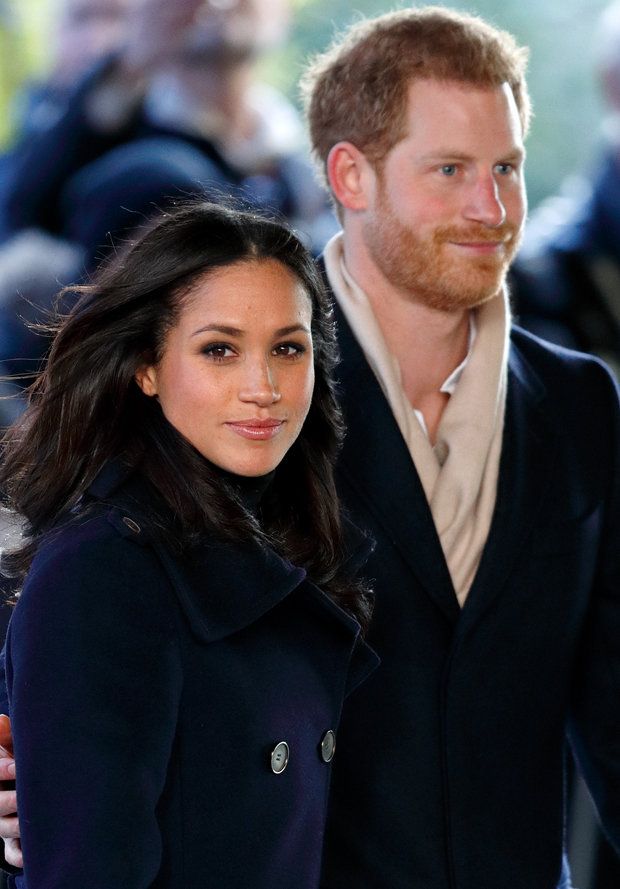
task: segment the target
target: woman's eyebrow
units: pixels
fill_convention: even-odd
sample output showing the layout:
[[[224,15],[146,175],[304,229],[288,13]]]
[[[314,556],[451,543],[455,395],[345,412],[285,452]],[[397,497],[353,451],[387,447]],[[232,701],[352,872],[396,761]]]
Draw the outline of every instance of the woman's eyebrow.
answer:
[[[241,329],[215,323],[212,324],[206,325],[198,329],[191,334],[192,337],[205,332],[217,332],[232,337],[240,337],[245,332]]]
[[[191,334],[192,337],[205,332],[217,332],[232,337],[239,337],[243,335],[245,331],[235,327],[213,323],[202,327],[198,329]],[[301,332],[310,333],[309,329],[304,324],[296,324],[277,329],[274,333],[277,337],[289,335],[296,332]]]
[[[308,334],[311,332],[304,324],[299,323],[291,326],[280,328],[275,331],[275,335],[279,337],[282,336],[286,336],[296,332],[304,332]]]

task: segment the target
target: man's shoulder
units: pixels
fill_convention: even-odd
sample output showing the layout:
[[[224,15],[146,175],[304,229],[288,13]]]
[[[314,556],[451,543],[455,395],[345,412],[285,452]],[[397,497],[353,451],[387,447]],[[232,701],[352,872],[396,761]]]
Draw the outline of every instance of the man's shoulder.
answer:
[[[570,412],[591,416],[598,411],[608,424],[620,411],[620,395],[617,381],[608,366],[598,357],[560,346],[542,339],[514,325],[511,332],[511,345],[509,361],[509,371],[527,385],[539,390],[558,406],[570,406]]]
[[[511,331],[511,357],[512,361],[517,356],[524,358],[537,371],[544,373],[550,372],[560,374],[564,373],[573,376],[588,376],[597,379],[604,379],[613,380],[612,372],[606,364],[596,356],[562,346],[543,339],[517,325],[513,325]]]

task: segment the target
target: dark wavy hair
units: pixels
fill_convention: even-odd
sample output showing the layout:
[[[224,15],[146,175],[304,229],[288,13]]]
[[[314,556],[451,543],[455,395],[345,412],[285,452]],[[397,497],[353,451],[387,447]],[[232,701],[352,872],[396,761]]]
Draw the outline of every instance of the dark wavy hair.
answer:
[[[344,546],[333,468],[344,431],[331,375],[337,356],[333,315],[313,260],[296,236],[286,226],[260,215],[203,202],[192,202],[162,214],[121,254],[101,268],[91,283],[63,290],[62,297],[78,297],[74,307],[53,326],[55,335],[46,365],[29,392],[29,407],[4,436],[0,483],[9,505],[28,520],[20,546],[2,558],[5,574],[24,579],[40,541],[68,513],[87,509],[86,490],[109,459],[119,459],[143,473],[157,491],[166,510],[153,523],[167,522],[166,539],[181,550],[198,542],[206,530],[234,541],[252,536],[269,542],[282,555],[306,569],[310,577],[366,626],[370,610],[364,584],[348,575],[343,563]],[[261,505],[260,526],[216,469],[166,420],[157,400],[144,396],[134,379],[139,366],[159,360],[167,333],[179,315],[183,300],[197,280],[212,271],[243,262],[278,260],[298,278],[311,300],[315,383],[310,409],[301,433],[281,463]]]

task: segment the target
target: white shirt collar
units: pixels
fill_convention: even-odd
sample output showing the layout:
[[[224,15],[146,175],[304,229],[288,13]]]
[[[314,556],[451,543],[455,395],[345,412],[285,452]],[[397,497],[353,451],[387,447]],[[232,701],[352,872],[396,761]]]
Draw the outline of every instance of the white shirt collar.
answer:
[[[450,395],[454,394],[454,392],[462,374],[470,359],[477,332],[477,327],[474,312],[469,312],[469,334],[467,354],[461,363],[454,369],[441,386],[439,391]]]

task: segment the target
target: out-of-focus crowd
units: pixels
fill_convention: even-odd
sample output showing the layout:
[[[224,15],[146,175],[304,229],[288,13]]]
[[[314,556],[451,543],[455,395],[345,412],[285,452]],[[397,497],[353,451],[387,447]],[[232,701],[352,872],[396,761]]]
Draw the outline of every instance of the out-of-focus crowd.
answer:
[[[587,172],[578,171],[566,179],[559,192],[542,203],[530,217],[521,251],[512,271],[512,289],[516,309],[521,324],[544,338],[568,347],[596,354],[607,362],[620,379],[620,2],[616,1],[605,8],[599,20],[593,49],[599,86],[604,110],[594,163]]]
[[[12,103],[16,139],[0,159],[0,375],[24,374],[24,379],[1,382],[0,393],[16,397],[0,400],[0,426],[10,422],[22,408],[20,394],[48,347],[46,337],[25,322],[43,322],[61,286],[85,278],[110,250],[119,249],[154,211],[198,193],[267,209],[291,222],[316,254],[337,227],[326,198],[314,178],[298,113],[281,93],[261,81],[258,67],[266,53],[286,38],[292,14],[288,0],[64,0],[56,0],[51,51],[52,67],[44,82],[29,83]]]

